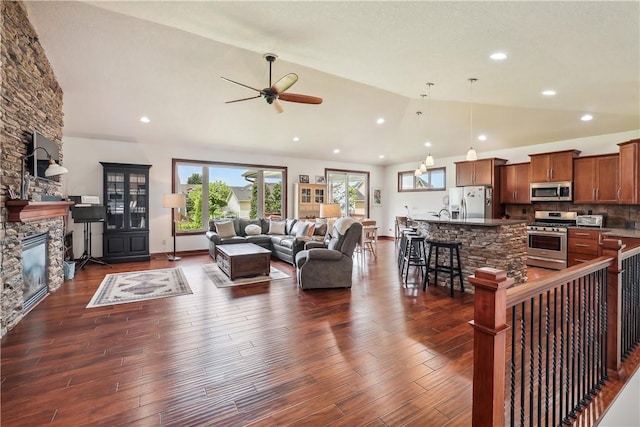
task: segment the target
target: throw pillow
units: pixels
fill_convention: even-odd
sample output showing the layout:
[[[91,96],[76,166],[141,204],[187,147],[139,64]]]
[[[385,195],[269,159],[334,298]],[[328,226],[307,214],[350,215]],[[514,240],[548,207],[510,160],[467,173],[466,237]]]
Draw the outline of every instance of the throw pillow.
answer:
[[[317,223],[315,224],[314,235],[319,236],[324,236],[327,234],[327,230],[328,226],[327,223]]]
[[[307,235],[307,232],[309,225],[307,222],[300,222],[296,223],[297,228],[295,236],[298,237],[303,237]]]
[[[307,236],[309,237],[313,237],[316,225],[315,223],[311,223],[310,221],[307,231]]]
[[[231,221],[226,221],[222,222],[217,222],[215,223],[216,227],[216,231],[221,238],[233,237],[236,236],[234,225],[235,224]]]
[[[261,226],[256,224],[250,224],[245,227],[245,234],[248,236],[261,234],[262,232]]]
[[[280,221],[270,220],[268,233],[266,234],[275,235],[284,235],[285,233],[285,228],[286,222],[284,221]]]

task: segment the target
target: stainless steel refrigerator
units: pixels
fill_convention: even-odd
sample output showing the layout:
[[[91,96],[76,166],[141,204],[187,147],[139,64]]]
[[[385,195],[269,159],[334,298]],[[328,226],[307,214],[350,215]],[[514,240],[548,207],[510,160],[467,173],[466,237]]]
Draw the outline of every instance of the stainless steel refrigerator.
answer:
[[[467,186],[465,187],[458,187],[450,188],[449,193],[449,209],[453,218],[464,219],[469,219],[492,218],[492,188],[485,186]]]

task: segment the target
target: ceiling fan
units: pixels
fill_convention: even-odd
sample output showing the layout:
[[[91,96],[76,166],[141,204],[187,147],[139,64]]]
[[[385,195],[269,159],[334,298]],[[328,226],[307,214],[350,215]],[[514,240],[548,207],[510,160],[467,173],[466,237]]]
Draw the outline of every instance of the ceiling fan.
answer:
[[[225,103],[234,103],[264,97],[268,103],[273,105],[278,113],[282,113],[284,109],[279,101],[284,101],[308,104],[322,104],[322,98],[300,94],[288,93],[284,93],[297,82],[298,76],[294,73],[287,74],[276,82],[272,84],[272,65],[278,56],[274,54],[268,53],[264,55],[265,60],[269,62],[269,87],[260,90],[244,84],[222,77],[221,78],[226,81],[251,89],[260,93],[252,97],[228,101]]]

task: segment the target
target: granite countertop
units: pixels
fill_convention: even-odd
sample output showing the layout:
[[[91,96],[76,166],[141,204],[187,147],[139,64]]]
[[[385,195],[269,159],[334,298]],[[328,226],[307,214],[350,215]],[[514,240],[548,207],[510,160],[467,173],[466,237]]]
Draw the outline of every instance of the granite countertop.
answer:
[[[607,237],[618,237],[635,238],[640,239],[640,229],[607,229],[602,230],[604,235]]]
[[[527,223],[527,220],[507,219],[493,219],[489,218],[485,219],[478,218],[468,219],[442,219],[435,217],[430,218],[412,218],[413,221],[433,223],[459,225],[469,225],[489,227],[496,227],[506,225],[523,224]]]

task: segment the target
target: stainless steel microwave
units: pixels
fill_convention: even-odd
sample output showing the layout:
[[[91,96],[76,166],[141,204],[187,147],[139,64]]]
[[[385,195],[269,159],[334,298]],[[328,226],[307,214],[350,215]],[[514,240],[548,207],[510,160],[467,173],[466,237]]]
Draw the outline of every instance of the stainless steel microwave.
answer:
[[[533,183],[530,184],[530,199],[532,202],[541,201],[572,201],[572,181],[565,181],[563,182]]]

